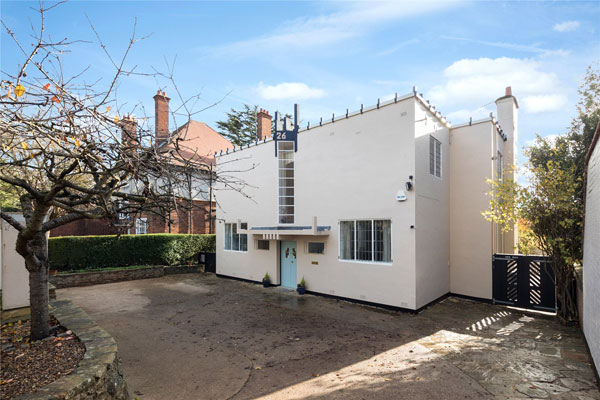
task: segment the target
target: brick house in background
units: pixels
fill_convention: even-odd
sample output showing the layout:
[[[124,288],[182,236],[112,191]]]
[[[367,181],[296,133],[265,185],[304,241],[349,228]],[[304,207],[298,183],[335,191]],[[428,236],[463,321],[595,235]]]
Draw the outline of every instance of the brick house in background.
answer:
[[[179,142],[181,149],[177,151],[179,157],[194,159],[202,163],[205,168],[199,174],[205,174],[207,179],[194,183],[195,189],[202,185],[206,186],[206,190],[199,189],[203,193],[192,196],[192,200],[187,196],[178,198],[177,205],[170,213],[170,220],[160,215],[149,213],[143,213],[135,217],[135,221],[131,221],[126,218],[118,220],[98,220],[82,219],[62,226],[52,230],[49,236],[75,236],[121,234],[168,233],[195,234],[214,233],[216,209],[214,201],[210,199],[208,182],[215,165],[214,153],[218,150],[225,149],[232,149],[233,145],[226,139],[203,122],[191,120],[170,133],[169,128],[169,98],[160,89],[154,97],[155,107],[155,145],[165,154],[170,153],[174,141],[169,141],[169,137],[175,136],[179,138]],[[123,135],[125,135],[129,124],[135,125],[135,120],[124,118]]]

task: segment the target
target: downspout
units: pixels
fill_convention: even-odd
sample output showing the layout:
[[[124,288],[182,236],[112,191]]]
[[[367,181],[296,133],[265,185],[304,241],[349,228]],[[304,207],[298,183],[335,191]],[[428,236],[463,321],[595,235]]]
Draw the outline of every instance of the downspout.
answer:
[[[212,187],[213,171],[213,165],[211,162],[210,166],[209,187],[209,234],[213,234],[213,209],[212,205],[213,201],[213,191]]]
[[[493,122],[492,120],[491,135],[491,164],[492,180],[494,177],[494,173],[493,175],[494,169],[494,143],[496,136],[495,137],[494,126]],[[496,253],[495,248],[496,241],[495,234],[496,231],[495,226],[495,222],[491,221],[491,244],[492,256]]]

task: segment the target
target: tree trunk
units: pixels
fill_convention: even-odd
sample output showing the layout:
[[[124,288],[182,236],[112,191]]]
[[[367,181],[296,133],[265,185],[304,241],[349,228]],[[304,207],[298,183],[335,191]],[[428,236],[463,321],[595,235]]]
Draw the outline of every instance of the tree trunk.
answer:
[[[38,269],[39,270],[29,272],[30,303],[31,315],[31,337],[32,341],[43,339],[49,336],[49,316],[48,305],[49,301],[48,282],[48,274],[47,261],[46,263],[46,267]]]
[[[562,324],[569,325],[578,321],[578,312],[575,288],[575,279],[572,267],[564,264],[561,259],[553,259],[553,264],[556,282],[557,306],[558,307],[557,314]]]
[[[31,317],[31,337],[32,341],[44,339],[49,336],[49,313],[48,306],[49,302],[48,281],[48,270],[49,266],[47,237],[45,233],[38,233],[30,243],[28,248],[35,256],[36,262],[28,261],[31,258],[26,258],[26,264],[29,274],[30,303]]]

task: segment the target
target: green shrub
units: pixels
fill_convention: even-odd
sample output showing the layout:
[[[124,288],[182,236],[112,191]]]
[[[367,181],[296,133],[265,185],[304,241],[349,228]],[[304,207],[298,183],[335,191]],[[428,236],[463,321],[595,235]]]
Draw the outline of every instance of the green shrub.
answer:
[[[189,261],[195,261],[200,251],[215,252],[215,235],[152,234],[144,235],[132,235],[78,236],[50,238],[48,244],[49,259],[51,268],[63,271],[91,268],[117,267],[135,265],[172,265],[185,264]]]

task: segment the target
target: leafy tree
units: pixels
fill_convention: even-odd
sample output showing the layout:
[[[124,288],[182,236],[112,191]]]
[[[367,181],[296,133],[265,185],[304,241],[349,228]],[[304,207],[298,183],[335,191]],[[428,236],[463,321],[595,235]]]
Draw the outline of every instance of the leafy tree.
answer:
[[[219,133],[229,140],[232,143],[237,146],[241,146],[257,139],[257,123],[258,107],[257,105],[251,106],[244,104],[244,110],[239,110],[231,109],[231,111],[227,113],[227,121],[217,121],[216,123],[219,129]],[[272,118],[271,131],[275,132],[275,120]],[[287,114],[283,117],[291,118],[291,114]]]
[[[538,136],[534,144],[528,147],[525,152],[529,162],[524,166],[530,179],[528,186],[522,186],[511,180],[500,182],[490,181],[490,208],[483,213],[486,218],[499,224],[507,231],[519,219],[525,220],[541,249],[545,254],[550,255],[556,281],[559,316],[565,324],[576,321],[578,314],[574,290],[575,268],[582,260],[582,230],[584,214],[584,181],[585,159],[600,118],[600,73],[592,67],[589,67],[579,92],[581,97],[577,107],[578,114],[573,120],[568,132],[552,140]]]
[[[18,192],[16,188],[4,182],[0,181],[0,209],[8,212],[13,211],[17,211],[19,208],[19,197]]]
[[[258,105],[251,106],[244,104],[243,109],[239,110],[231,109],[231,111],[227,113],[227,120],[216,122],[220,133],[232,143],[237,146],[240,146],[256,140],[257,136],[257,123]]]
[[[152,146],[153,131],[128,115],[135,106],[126,110],[119,103],[116,90],[123,78],[137,73],[125,67],[127,56],[137,39],[134,32],[121,59],[114,59],[98,35],[98,41],[113,68],[107,81],[87,77],[84,72],[71,76],[63,76],[66,60],[62,58],[70,43],[65,39],[55,42],[44,30],[44,15],[60,2],[47,8],[40,2],[40,24],[31,46],[20,43],[15,33],[2,23],[22,53],[23,60],[12,60],[14,70],[5,62],[0,83],[0,179],[2,192],[10,195],[1,201],[15,204],[14,194],[18,196],[18,208],[23,212],[24,222],[0,209],[0,217],[17,230],[16,250],[24,259],[29,276],[32,340],[48,337],[48,250],[47,231],[80,219],[117,219],[124,214],[135,215],[141,212],[158,214],[169,221],[171,209],[184,206],[176,201],[178,193],[185,193],[190,174],[194,174],[196,180],[209,179],[208,168],[203,157],[173,136],[162,147]],[[185,100],[178,95],[189,120],[193,112],[189,107],[198,96]],[[154,78],[167,78],[179,94],[172,75],[156,74]],[[233,182],[229,187],[242,187],[243,182]],[[221,180],[219,173],[209,178]]]
[[[526,255],[542,255],[540,248],[541,247],[537,240],[537,239],[531,228],[529,222],[521,218],[518,223],[518,231],[519,235],[518,240],[518,253]]]

